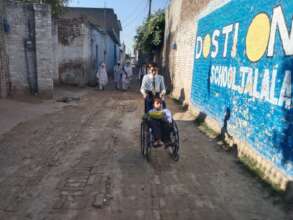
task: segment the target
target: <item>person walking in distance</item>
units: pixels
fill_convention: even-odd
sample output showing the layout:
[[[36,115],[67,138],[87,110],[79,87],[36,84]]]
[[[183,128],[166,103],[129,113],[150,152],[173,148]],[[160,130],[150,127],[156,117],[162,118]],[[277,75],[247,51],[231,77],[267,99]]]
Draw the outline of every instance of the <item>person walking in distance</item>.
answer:
[[[126,73],[129,80],[131,80],[133,75],[133,71],[132,67],[130,63],[130,61],[127,61],[126,65],[124,66],[124,70]]]
[[[101,63],[101,64],[96,75],[96,76],[98,83],[98,89],[100,90],[104,90],[106,85],[108,84],[108,77],[106,69],[106,67],[105,63]]]
[[[114,78],[115,88],[118,89],[120,88],[119,84],[120,84],[121,73],[122,69],[119,61],[114,67]]]
[[[123,69],[122,68],[121,75],[121,80],[120,78],[121,84],[121,88],[124,92],[125,91],[128,89],[129,85],[129,78],[127,72]]]

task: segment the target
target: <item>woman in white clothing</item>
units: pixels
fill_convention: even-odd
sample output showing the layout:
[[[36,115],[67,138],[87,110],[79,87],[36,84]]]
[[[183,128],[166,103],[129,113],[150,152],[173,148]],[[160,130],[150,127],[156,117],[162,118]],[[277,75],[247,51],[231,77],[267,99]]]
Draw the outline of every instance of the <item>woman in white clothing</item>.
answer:
[[[131,80],[131,79],[133,75],[132,65],[131,67],[129,60],[124,67],[124,71],[127,73],[127,77]]]
[[[105,87],[108,83],[108,77],[106,69],[106,67],[105,63],[102,63],[100,66],[98,71],[96,75],[98,81],[98,85],[100,90],[104,90]]]
[[[128,89],[129,85],[129,79],[128,75],[126,71],[122,70],[121,75],[121,89],[125,91]]]
[[[114,76],[115,88],[118,89],[120,88],[119,84],[120,86],[121,75],[122,69],[119,61],[115,66],[114,69]]]

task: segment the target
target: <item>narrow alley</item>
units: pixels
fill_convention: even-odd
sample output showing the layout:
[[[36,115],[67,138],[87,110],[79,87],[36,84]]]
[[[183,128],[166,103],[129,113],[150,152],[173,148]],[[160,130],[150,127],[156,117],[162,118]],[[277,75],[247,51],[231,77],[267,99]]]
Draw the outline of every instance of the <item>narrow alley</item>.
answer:
[[[168,103],[179,126],[181,142],[179,162],[174,162],[163,148],[153,150],[152,161],[148,163],[141,155],[139,146],[140,122],[143,110],[143,100],[135,89],[124,93],[112,91],[99,92],[92,89],[59,88],[61,93],[73,96],[79,96],[81,100],[73,100],[67,103],[50,102],[49,107],[41,113],[30,115],[10,129],[3,131],[0,137],[0,219],[6,220],[15,219],[61,220],[77,219],[94,220],[123,219],[170,220],[175,219],[210,220],[214,219],[261,220],[287,220],[281,198],[273,193],[271,188],[265,186],[239,163],[235,155],[226,152],[196,128],[193,116],[183,111],[170,99]],[[36,108],[47,103],[28,103]],[[4,115],[0,113],[0,122],[5,121]]]

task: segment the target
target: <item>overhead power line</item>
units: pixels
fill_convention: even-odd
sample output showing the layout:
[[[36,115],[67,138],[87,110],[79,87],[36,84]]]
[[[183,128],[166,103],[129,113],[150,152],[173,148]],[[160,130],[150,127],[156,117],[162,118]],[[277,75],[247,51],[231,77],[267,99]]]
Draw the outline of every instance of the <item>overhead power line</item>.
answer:
[[[145,0],[139,0],[138,3],[125,18],[126,19],[126,23],[132,18],[133,14],[135,14],[141,5],[143,5],[144,1]]]
[[[141,9],[143,10],[138,10],[133,18],[127,22],[125,22],[123,26],[126,27],[126,28],[131,26],[138,18],[143,16],[143,12],[145,12],[147,8],[147,5],[146,5],[142,8]]]
[[[166,9],[169,5],[170,1],[168,0],[166,0],[165,4],[165,8],[163,9]]]

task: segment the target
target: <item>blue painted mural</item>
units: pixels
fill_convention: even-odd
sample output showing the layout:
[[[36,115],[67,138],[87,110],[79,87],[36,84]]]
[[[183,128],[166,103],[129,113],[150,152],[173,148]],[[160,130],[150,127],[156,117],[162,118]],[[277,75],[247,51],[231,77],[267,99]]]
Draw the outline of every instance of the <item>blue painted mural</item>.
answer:
[[[231,0],[230,2],[199,20],[196,36],[194,67],[191,96],[192,104],[198,107],[203,111],[220,122],[224,127],[226,119],[228,126],[228,132],[238,139],[247,142],[260,153],[289,175],[293,177],[293,104],[292,100],[293,44],[293,0]]]

